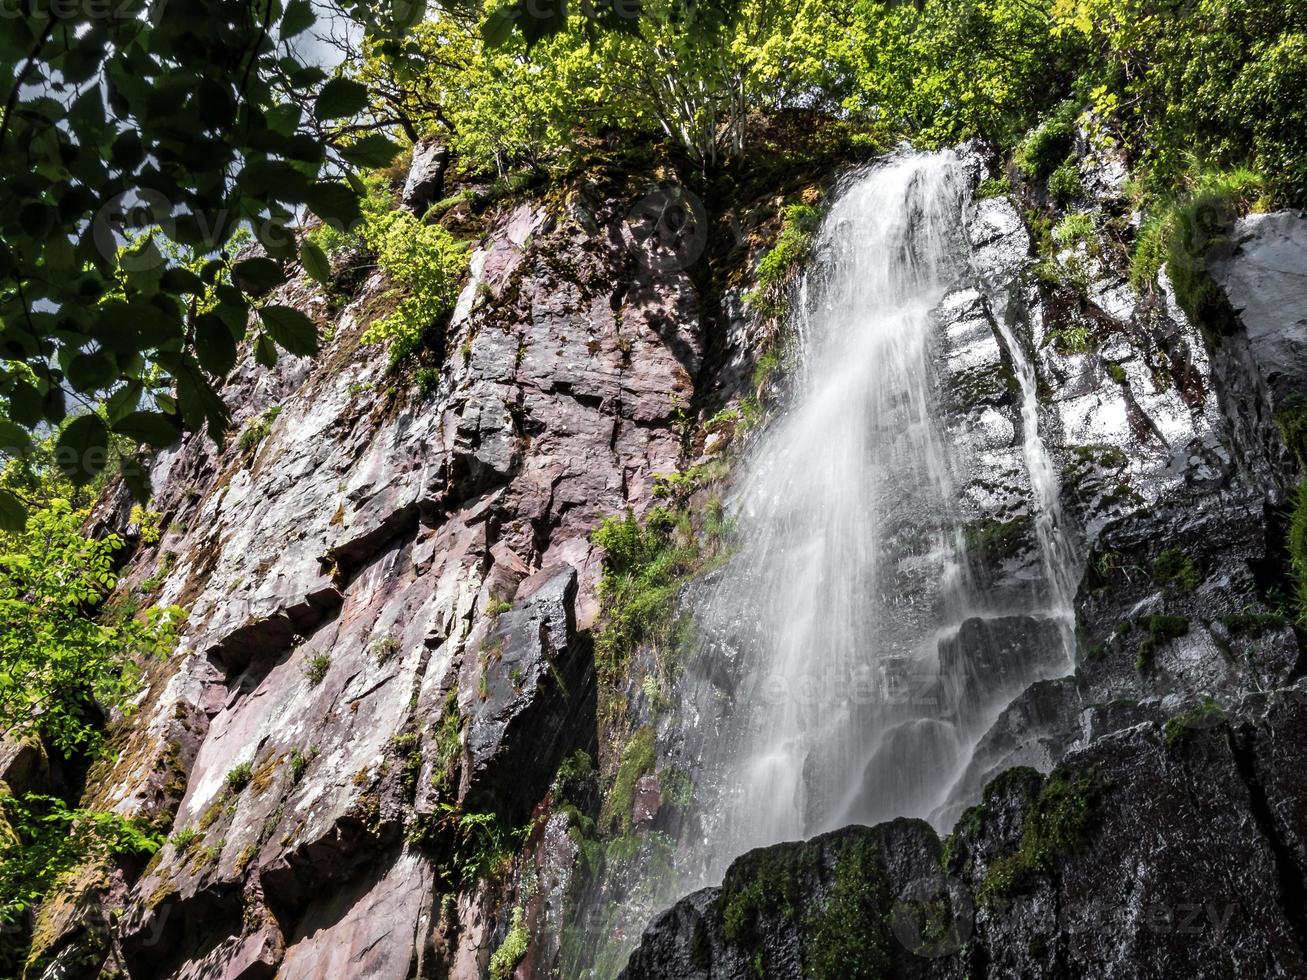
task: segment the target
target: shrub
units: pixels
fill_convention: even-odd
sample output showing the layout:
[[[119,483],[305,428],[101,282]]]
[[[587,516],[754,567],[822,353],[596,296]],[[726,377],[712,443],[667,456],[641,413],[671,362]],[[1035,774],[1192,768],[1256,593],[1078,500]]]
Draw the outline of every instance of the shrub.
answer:
[[[303,673],[312,686],[316,686],[324,679],[328,672],[332,661],[330,655],[324,653],[312,656],[306,663],[303,669]]]
[[[1058,167],[1050,176],[1048,180],[1048,192],[1059,201],[1064,202],[1083,197],[1084,190],[1076,160],[1072,157]]]
[[[467,248],[441,227],[424,224],[408,212],[395,209],[366,221],[363,235],[369,246],[375,251],[379,267],[403,288],[404,295],[392,312],[369,326],[361,339],[364,344],[388,345],[390,368],[397,367],[431,339],[431,333],[443,327],[443,322],[453,310],[467,262]]]
[[[1095,251],[1097,241],[1093,217],[1089,212],[1080,211],[1066,214],[1052,231],[1052,238],[1062,248],[1072,248],[1081,244],[1086,245],[1091,253]]]
[[[298,749],[292,750],[289,757],[289,767],[292,784],[298,784],[301,780],[313,758],[317,756],[317,748],[311,748],[306,752],[302,752]]]
[[[282,410],[280,406],[274,405],[259,416],[249,422],[239,438],[239,448],[244,453],[249,454],[265,439],[270,432],[274,422],[279,416]]]
[[[1131,279],[1136,288],[1144,288],[1156,280],[1160,267],[1165,263],[1179,302],[1190,319],[1200,324],[1206,321],[1214,303],[1219,303],[1218,290],[1205,271],[1206,257],[1213,247],[1226,240],[1237,219],[1258,204],[1265,186],[1262,177],[1247,168],[1219,171],[1205,170],[1196,166],[1186,180],[1188,191],[1168,203],[1162,203],[1142,227],[1131,260]]]
[[[1037,179],[1049,176],[1069,157],[1073,150],[1075,133],[1075,120],[1079,111],[1073,103],[1065,102],[1030,134],[1017,150],[1016,159],[1018,168],[1028,177]]]
[[[247,761],[239,764],[229,771],[225,778],[226,787],[233,793],[240,793],[251,782],[253,775],[252,763]]]
[[[631,651],[641,642],[672,643],[675,635],[675,597],[683,585],[704,566],[706,559],[721,547],[720,539],[710,533],[706,542],[699,542],[687,514],[656,508],[643,525],[632,515],[608,518],[593,534],[593,541],[605,550],[604,573],[598,589],[604,612],[604,622],[596,637],[596,664],[601,680],[609,684],[622,676]]]
[[[981,181],[976,190],[976,199],[981,200],[1006,196],[1012,192],[1011,182],[1005,173],[997,177],[987,178]]]

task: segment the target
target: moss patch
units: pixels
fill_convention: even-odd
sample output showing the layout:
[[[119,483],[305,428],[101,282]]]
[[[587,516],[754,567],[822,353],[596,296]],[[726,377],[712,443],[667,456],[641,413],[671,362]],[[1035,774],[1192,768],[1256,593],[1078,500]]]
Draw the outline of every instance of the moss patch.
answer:
[[[1046,781],[1023,815],[1021,836],[1016,852],[992,860],[985,871],[976,897],[982,904],[990,906],[1033,888],[1040,876],[1053,870],[1058,859],[1079,849],[1092,825],[1096,808],[1101,799],[1102,790],[1091,778],[1070,779],[1055,772]]]
[[[613,785],[605,799],[600,821],[604,828],[627,833],[631,830],[635,787],[638,780],[653,770],[655,759],[653,730],[647,726],[635,732],[623,750]]]
[[[1170,641],[1188,635],[1190,628],[1190,621],[1185,617],[1166,615],[1154,615],[1139,620],[1138,625],[1147,631],[1147,635],[1138,648],[1136,667],[1141,673],[1151,668],[1157,650]]]
[[[1152,563],[1152,574],[1155,581],[1164,586],[1169,586],[1186,593],[1194,591],[1202,581],[1202,576],[1194,562],[1181,551],[1177,549],[1167,549],[1159,554]]]
[[[879,865],[877,844],[863,837],[843,841],[832,872],[828,872],[821,840],[800,845],[782,845],[753,853],[733,866],[725,881],[720,899],[725,933],[731,943],[758,950],[751,968],[757,977],[771,976],[764,943],[777,918],[788,922],[800,937],[804,976],[820,980],[843,978],[878,978],[886,975],[890,964],[887,913],[890,906],[889,888]]]

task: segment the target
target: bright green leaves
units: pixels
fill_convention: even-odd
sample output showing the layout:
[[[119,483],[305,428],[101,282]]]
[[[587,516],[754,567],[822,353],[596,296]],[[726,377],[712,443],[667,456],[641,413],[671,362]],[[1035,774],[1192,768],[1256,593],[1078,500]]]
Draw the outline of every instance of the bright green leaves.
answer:
[[[121,707],[135,689],[138,670],[133,658],[164,653],[175,641],[180,610],[152,610],[142,617],[111,623],[94,620],[85,611],[101,603],[115,586],[114,557],[123,542],[113,535],[97,540],[81,534],[85,513],[72,509],[66,501],[57,499],[30,514],[25,533],[0,537],[0,618],[7,626],[0,634],[0,735],[17,739],[39,733],[48,746],[66,754],[94,747],[100,738],[97,719],[84,711],[91,698],[104,707]]]
[[[376,251],[379,265],[391,278],[405,287],[405,295],[393,312],[369,326],[361,341],[366,344],[388,344],[391,367],[396,366],[423,346],[429,332],[437,332],[454,307],[467,262],[466,245],[458,242],[442,227],[425,224],[408,212],[395,210],[386,212],[369,220],[364,226],[364,237],[369,247]]]

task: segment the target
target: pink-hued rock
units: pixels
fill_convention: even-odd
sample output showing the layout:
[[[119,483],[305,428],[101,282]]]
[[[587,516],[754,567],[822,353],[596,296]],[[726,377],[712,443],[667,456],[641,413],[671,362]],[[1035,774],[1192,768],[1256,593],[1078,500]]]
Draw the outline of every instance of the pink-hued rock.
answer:
[[[520,823],[544,796],[558,762],[594,724],[594,681],[589,639],[601,566],[589,533],[605,516],[651,505],[654,474],[676,471],[682,449],[676,410],[691,401],[703,357],[696,293],[686,272],[650,273],[636,265],[621,242],[621,206],[590,193],[562,217],[525,204],[501,216],[478,247],[449,334],[449,354],[434,396],[422,397],[388,369],[385,351],[358,342],[389,283],[374,274],[342,310],[317,287],[298,277],[274,295],[332,329],[317,359],[285,357],[269,371],[247,355],[223,385],[235,421],[224,448],[196,434],[159,458],[152,473],[164,537],[136,554],[121,587],[163,575],[154,600],[190,611],[184,639],[167,663],[153,667],[137,713],[122,722],[124,752],[103,766],[91,788],[98,806],[172,822],[174,838],[121,900],[112,956],[133,976],[240,977],[408,976],[412,962],[430,953],[444,883],[437,874],[441,806],[454,802]],[[437,739],[451,702],[462,735],[454,780],[442,778]],[[79,912],[65,902],[45,953],[77,940]],[[123,531],[128,499],[116,492],[96,512],[98,525]],[[448,963],[484,962],[489,950],[465,950],[467,923],[444,955]],[[238,434],[262,420],[267,435],[242,449]],[[579,208],[601,227],[594,237],[575,216]],[[404,844],[426,832],[427,848]]]

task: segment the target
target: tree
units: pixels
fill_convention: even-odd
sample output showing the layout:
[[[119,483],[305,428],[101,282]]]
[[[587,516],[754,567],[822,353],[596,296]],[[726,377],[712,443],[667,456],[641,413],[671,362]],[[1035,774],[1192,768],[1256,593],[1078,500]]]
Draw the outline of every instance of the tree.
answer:
[[[94,619],[95,610],[115,586],[114,557],[124,544],[116,535],[93,540],[82,533],[86,513],[57,498],[32,513],[22,534],[0,535],[0,737],[15,739],[37,734],[48,747],[69,755],[90,750],[98,744],[100,709],[121,708],[134,691],[141,659],[170,650],[182,612],[175,609],[152,609],[142,618],[110,623]]]
[[[31,450],[33,430],[66,422],[73,404],[108,407],[106,413],[88,412],[61,429],[57,461],[68,477],[86,482],[105,466],[111,432],[147,448],[169,445],[185,429],[204,429],[221,439],[229,416],[214,383],[233,366],[255,299],[284,278],[280,262],[296,255],[295,212],[305,206],[323,218],[350,224],[358,219],[356,193],[347,182],[328,178],[329,150],[315,125],[355,114],[367,100],[361,87],[298,61],[291,42],[315,23],[310,0],[139,0],[78,4],[26,0],[6,12],[0,58],[11,79],[0,118],[0,331],[0,451],[13,458]],[[263,305],[255,345],[261,361],[272,362],[280,350],[311,355],[317,348],[316,326],[299,312]],[[375,164],[395,149],[388,139],[343,134],[333,156],[339,163]],[[250,226],[268,255],[233,265],[221,250],[240,226]],[[12,494],[0,490],[0,527],[21,528],[25,508]],[[142,465],[129,468],[129,481],[140,498],[148,495]],[[178,249],[214,258],[192,269],[177,260]],[[288,95],[314,92],[310,119]]]

